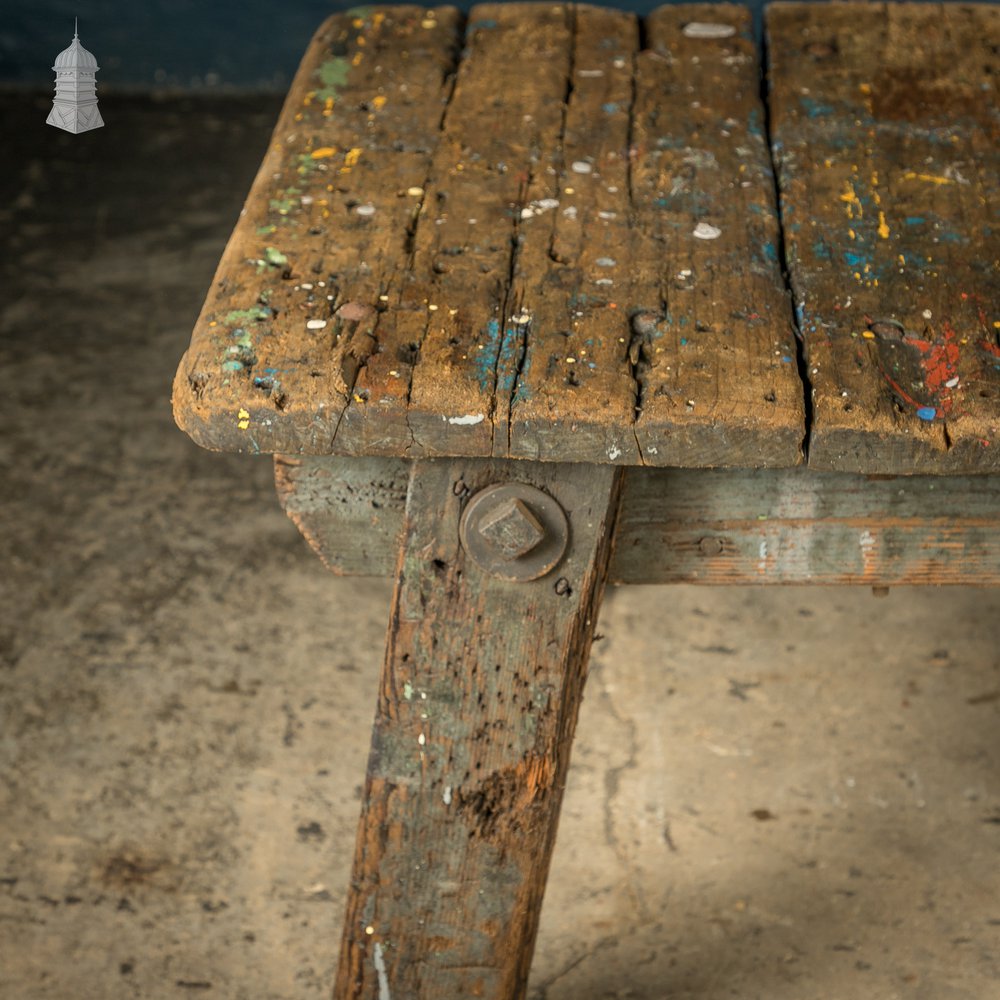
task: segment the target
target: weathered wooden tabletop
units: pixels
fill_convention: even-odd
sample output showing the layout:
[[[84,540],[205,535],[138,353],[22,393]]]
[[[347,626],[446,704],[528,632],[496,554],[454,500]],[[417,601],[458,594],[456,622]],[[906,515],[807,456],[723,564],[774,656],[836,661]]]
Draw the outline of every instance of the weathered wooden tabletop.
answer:
[[[308,49],[177,374],[173,401],[178,422],[200,445],[226,451],[399,456],[457,455],[693,467],[811,466],[872,473],[952,473],[1000,471],[1000,116],[996,101],[1000,9],[987,5],[781,3],[768,8],[766,103],[747,9],[726,4],[669,6],[645,18],[587,5],[481,4],[466,18],[452,8],[364,7],[328,19]]]

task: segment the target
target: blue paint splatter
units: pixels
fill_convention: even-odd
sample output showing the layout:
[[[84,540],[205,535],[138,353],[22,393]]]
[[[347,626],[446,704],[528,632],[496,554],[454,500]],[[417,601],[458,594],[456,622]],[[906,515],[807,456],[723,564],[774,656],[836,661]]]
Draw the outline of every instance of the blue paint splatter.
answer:
[[[818,241],[813,244],[813,254],[817,259],[826,260],[831,260],[832,258],[830,247],[821,241]]]
[[[778,259],[777,250],[775,244],[769,240],[763,247],[763,254],[767,261],[771,263],[777,263]]]
[[[917,415],[921,420],[928,421],[933,421],[937,415],[936,409],[932,407],[921,407],[917,409]]]
[[[619,109],[619,104],[615,102],[609,102],[602,105],[602,109],[605,113],[612,114],[616,113]]]
[[[486,333],[487,344],[481,351],[477,347],[473,363],[478,383],[483,393],[492,392],[494,384],[495,372],[495,365],[499,350],[500,334],[500,322],[496,319],[492,319],[487,322]]]
[[[926,221],[924,217],[916,216],[909,216],[905,218],[905,224],[909,226],[910,225],[922,225]]]
[[[791,356],[784,355],[780,358],[783,363],[790,364],[793,360]]]
[[[800,98],[800,103],[803,109],[809,118],[816,118],[832,114],[834,110],[833,106],[819,101],[813,98],[804,96]]]

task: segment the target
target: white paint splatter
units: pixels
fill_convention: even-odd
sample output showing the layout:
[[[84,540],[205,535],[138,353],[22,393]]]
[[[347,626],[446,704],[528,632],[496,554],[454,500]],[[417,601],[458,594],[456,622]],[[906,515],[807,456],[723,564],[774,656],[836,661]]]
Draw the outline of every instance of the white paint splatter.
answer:
[[[451,424],[462,425],[476,425],[484,420],[484,414],[471,414],[469,415],[448,418],[448,422]]]
[[[314,330],[324,328],[327,324],[327,320],[318,319],[308,320],[306,324],[307,329]]]
[[[616,445],[612,445],[608,450],[607,454],[611,461],[615,461],[623,453]]]
[[[443,801],[446,806],[450,805],[452,801],[452,786],[445,786],[442,797]]]
[[[594,77],[601,77],[604,75],[604,71],[600,69],[593,69],[589,70],[585,69],[579,69],[577,72],[579,76],[587,78]]]
[[[735,26],[718,23],[692,22],[684,26],[683,33],[687,38],[714,39],[732,37],[736,32]]]
[[[589,174],[592,172],[593,168],[591,164],[585,161],[573,161],[571,168],[575,173],[582,174]]]
[[[759,545],[759,552],[758,550],[759,559],[757,567],[759,573],[764,574],[767,569],[768,548],[766,540],[762,540]]]
[[[378,979],[379,991],[379,1000],[391,1000],[387,970],[384,959],[382,947],[380,942],[375,942],[373,950],[373,962]]]
[[[721,229],[704,222],[700,222],[693,231],[693,234],[696,238],[704,240],[710,240],[718,238],[721,234]]]
[[[355,208],[355,213],[363,217],[369,217],[374,215],[376,211],[375,205],[369,203],[367,204],[360,205]]]

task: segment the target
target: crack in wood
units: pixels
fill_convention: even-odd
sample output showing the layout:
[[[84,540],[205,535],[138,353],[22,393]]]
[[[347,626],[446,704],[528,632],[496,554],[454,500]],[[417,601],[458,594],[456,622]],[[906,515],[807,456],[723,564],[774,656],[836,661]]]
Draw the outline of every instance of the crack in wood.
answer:
[[[770,58],[768,32],[764,31],[761,37],[760,93],[763,118],[763,133],[767,156],[770,163],[774,205],[777,218],[776,252],[782,279],[790,305],[790,321],[794,334],[796,366],[803,393],[804,423],[801,447],[804,462],[808,463],[809,449],[814,422],[813,387],[809,372],[808,351],[805,341],[805,332],[800,321],[799,289],[797,289],[795,272],[790,263],[785,236],[785,225],[783,217],[782,188],[779,177],[784,165],[779,153],[773,129],[770,88]]]

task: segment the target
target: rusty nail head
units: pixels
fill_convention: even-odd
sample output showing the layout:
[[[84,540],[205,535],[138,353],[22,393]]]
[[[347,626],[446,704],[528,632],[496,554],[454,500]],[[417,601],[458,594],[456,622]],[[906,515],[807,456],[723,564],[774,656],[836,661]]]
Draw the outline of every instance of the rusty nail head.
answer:
[[[721,538],[713,536],[706,536],[699,539],[698,544],[698,548],[702,555],[709,556],[721,554],[724,548],[724,544]]]
[[[905,335],[905,330],[902,324],[897,320],[890,318],[878,318],[870,321],[868,325],[869,330],[877,336],[889,340],[902,340]]]
[[[559,562],[566,550],[569,534],[567,517],[556,500],[546,493],[527,484],[511,482],[489,486],[472,496],[463,511],[459,531],[461,544],[474,563],[493,575],[513,581],[528,581],[544,576]]]

